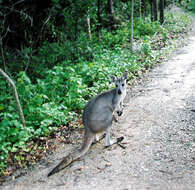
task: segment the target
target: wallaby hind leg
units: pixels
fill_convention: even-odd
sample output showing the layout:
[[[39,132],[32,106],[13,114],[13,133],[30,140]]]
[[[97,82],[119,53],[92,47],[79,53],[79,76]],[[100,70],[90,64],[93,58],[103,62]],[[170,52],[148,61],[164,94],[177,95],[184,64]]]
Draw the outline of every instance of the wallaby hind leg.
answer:
[[[105,146],[106,147],[108,147],[114,144],[121,142],[124,138],[123,136],[118,138],[114,140],[111,140],[110,135],[110,133],[111,127],[108,127],[106,131]]]
[[[114,143],[111,141],[110,134],[110,129],[112,128],[108,127],[106,131],[105,145],[107,147],[112,145]]]
[[[106,133],[99,135],[96,134],[93,141],[93,144],[95,144],[99,142],[104,138],[105,138],[106,135],[104,134]]]
[[[121,142],[124,138],[125,137],[120,137],[114,140],[111,140],[110,136],[110,132],[111,128],[109,126],[106,130],[105,146],[106,147],[108,147],[114,144]]]

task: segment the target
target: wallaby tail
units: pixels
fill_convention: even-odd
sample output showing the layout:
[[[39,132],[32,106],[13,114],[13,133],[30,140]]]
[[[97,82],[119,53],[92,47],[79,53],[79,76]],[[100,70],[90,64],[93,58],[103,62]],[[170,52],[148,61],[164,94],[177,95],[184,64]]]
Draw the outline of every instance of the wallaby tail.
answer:
[[[48,177],[60,171],[68,166],[78,159],[86,154],[90,147],[93,141],[94,135],[93,133],[86,131],[85,132],[84,142],[82,147],[81,150],[76,152],[72,154],[70,154],[62,159],[62,160],[52,171],[48,173]]]
[[[60,171],[70,165],[73,161],[73,159],[71,155],[67,155],[69,156],[64,157],[60,163],[51,171],[48,173],[47,177],[48,177]]]

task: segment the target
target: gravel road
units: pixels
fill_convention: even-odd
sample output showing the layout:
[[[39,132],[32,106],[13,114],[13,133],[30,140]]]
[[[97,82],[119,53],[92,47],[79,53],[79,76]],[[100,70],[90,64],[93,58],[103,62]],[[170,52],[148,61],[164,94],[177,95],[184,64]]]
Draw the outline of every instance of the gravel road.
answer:
[[[125,111],[119,122],[113,126],[113,138],[124,136],[126,150],[117,145],[104,150],[104,141],[93,146],[88,153],[82,160],[75,162],[72,166],[49,178],[46,177],[47,173],[57,164],[62,157],[80,146],[81,142],[81,134],[77,132],[72,136],[78,138],[78,143],[74,145],[65,145],[58,148],[55,154],[49,156],[47,160],[43,161],[25,175],[9,182],[0,187],[4,190],[56,190],[93,190],[116,190],[164,190],[168,189],[173,190],[195,190],[195,36],[191,35],[188,45],[180,49],[174,54],[170,60],[157,66],[149,72],[141,83],[132,87],[127,96]]]

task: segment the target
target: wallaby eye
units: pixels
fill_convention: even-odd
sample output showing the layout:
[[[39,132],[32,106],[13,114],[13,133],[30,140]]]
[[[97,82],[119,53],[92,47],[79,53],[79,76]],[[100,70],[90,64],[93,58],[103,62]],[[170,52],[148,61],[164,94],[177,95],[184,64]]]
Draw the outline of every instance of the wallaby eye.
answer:
[[[118,87],[118,85],[115,86]]]
[[[124,83],[121,85],[124,86]]]

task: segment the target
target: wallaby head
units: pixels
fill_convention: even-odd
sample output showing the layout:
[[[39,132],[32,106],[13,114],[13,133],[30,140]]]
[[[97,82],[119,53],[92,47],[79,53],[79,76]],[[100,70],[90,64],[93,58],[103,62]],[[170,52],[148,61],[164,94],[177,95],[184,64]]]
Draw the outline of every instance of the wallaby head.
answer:
[[[118,95],[122,95],[125,90],[126,92],[127,84],[128,74],[126,71],[121,78],[119,78],[115,76],[110,76],[111,82],[113,82],[115,85],[116,90]]]
[[[112,81],[115,85],[115,89],[116,95],[114,95],[118,97],[116,98],[121,100],[117,101],[120,103],[117,104],[116,111],[119,116],[122,115],[123,109],[123,102],[126,95],[127,83],[128,78],[128,74],[126,71],[121,78],[119,78],[115,76],[110,76],[111,80],[111,83]]]

